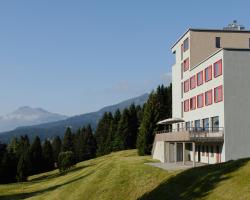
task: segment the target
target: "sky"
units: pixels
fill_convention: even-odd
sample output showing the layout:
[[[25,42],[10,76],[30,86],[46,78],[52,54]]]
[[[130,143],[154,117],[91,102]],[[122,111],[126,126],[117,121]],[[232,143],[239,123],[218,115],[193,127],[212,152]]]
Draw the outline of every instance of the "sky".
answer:
[[[246,27],[250,29],[250,2],[241,0],[234,1],[218,0],[203,1],[197,0],[182,1],[140,0],[74,0],[70,1],[62,0],[0,0],[0,115],[5,115],[22,106],[40,107],[52,112],[63,114],[70,116],[90,112],[115,103],[150,92],[160,84],[168,85],[171,81],[171,67],[174,59],[170,49],[172,44],[190,27],[195,28],[222,28],[235,19]]]

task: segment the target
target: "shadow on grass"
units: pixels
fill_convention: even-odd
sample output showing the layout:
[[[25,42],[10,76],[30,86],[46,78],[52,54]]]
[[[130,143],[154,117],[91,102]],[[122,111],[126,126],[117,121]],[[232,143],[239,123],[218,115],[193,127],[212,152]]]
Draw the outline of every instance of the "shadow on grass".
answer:
[[[76,167],[74,167],[68,171],[67,172],[63,172],[63,173],[58,172],[54,174],[48,175],[44,175],[33,179],[29,181],[31,183],[35,183],[43,181],[47,181],[52,179],[60,177],[60,176],[64,176],[64,175],[72,173],[82,169],[84,169],[95,165],[93,163],[92,165],[88,165]]]
[[[1,195],[0,193],[0,200],[21,200],[43,194],[47,192],[51,192],[59,188],[70,184],[85,178],[89,176],[95,172],[93,171],[87,174],[74,179],[60,184],[57,184],[53,186],[40,190],[34,191],[35,192],[22,193],[10,195]]]
[[[229,173],[236,171],[245,165],[250,159],[243,159],[236,161],[231,161],[226,163],[201,167],[197,168],[193,168],[180,173],[172,177],[166,181],[160,184],[157,188],[150,192],[145,194],[137,200],[192,200],[196,200],[206,196],[218,185],[221,181],[229,179],[230,177]]]

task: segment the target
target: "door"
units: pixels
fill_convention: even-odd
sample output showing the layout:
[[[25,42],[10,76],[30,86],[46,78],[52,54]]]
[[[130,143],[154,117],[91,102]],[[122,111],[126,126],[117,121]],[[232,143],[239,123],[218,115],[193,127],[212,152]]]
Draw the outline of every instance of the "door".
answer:
[[[179,162],[183,161],[183,144],[182,143],[178,143],[177,146],[177,162]]]

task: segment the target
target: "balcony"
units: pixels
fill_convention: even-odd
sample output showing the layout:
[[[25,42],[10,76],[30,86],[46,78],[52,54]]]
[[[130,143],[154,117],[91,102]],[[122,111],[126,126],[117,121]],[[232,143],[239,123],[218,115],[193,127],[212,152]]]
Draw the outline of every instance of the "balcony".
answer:
[[[200,142],[223,142],[224,140],[224,128],[220,127],[209,127],[203,128],[189,127],[191,128],[179,129],[170,129],[156,132],[156,141],[163,141],[176,142],[181,141]]]

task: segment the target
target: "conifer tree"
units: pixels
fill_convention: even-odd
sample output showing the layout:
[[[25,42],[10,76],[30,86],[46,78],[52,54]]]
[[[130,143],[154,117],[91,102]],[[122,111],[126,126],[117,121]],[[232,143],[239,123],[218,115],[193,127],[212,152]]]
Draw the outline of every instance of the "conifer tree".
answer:
[[[19,160],[17,166],[17,178],[18,182],[22,182],[27,181],[27,177],[30,175],[31,168],[31,164],[30,159],[29,152],[27,149],[26,151],[22,152],[19,158]]]
[[[74,144],[73,139],[74,141],[74,135],[73,135],[70,127],[69,126],[66,130],[65,135],[64,133],[63,144],[63,151],[72,151],[73,153],[74,149]]]
[[[93,133],[92,129],[90,125],[89,124],[86,128],[85,132],[83,134],[84,144],[85,142],[84,147],[85,147],[84,150],[84,158],[85,160],[93,158],[96,156],[96,150],[97,146],[95,138],[93,134]]]
[[[42,167],[43,163],[42,156],[42,148],[40,138],[37,136],[36,136],[30,148],[30,158],[32,165],[32,172],[30,173],[35,174],[37,174],[43,171]]]
[[[57,136],[53,139],[52,143],[53,155],[54,162],[57,163],[58,161],[58,157],[60,153],[62,150],[62,142],[60,137],[58,136]]]
[[[54,162],[53,151],[51,143],[46,139],[43,145],[42,146],[42,152],[43,166],[43,170],[45,171],[49,171],[53,169],[54,167]]]

